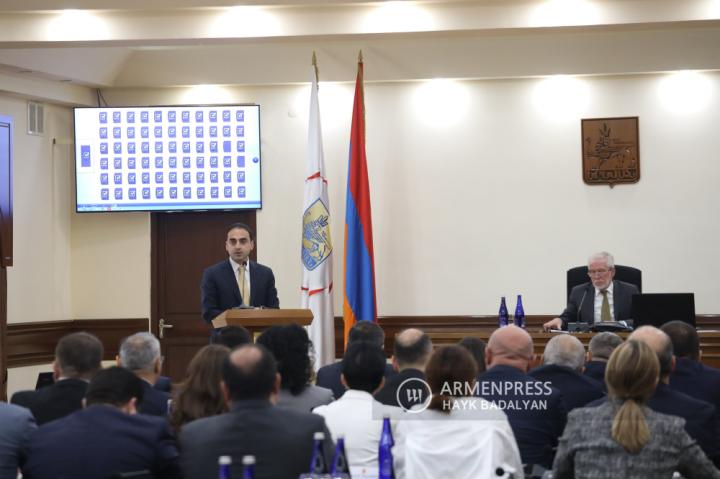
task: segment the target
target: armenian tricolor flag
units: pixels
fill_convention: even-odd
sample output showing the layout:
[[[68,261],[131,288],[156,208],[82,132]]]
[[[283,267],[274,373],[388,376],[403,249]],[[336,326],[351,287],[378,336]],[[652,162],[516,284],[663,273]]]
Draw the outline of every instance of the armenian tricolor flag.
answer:
[[[356,322],[362,320],[377,321],[376,295],[370,193],[366,158],[362,51],[359,56],[352,119],[346,200],[344,276],[345,280],[343,312],[345,338],[346,342],[349,331]]]

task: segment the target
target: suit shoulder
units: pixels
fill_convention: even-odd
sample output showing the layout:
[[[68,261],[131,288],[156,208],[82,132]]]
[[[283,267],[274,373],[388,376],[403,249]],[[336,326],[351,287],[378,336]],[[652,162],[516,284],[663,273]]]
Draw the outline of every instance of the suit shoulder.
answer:
[[[222,270],[224,267],[228,267],[229,263],[227,259],[224,260],[207,267],[204,271],[205,274],[212,274]]]
[[[259,271],[261,271],[265,273],[272,274],[272,269],[269,267],[259,263],[252,261],[250,261],[250,269],[255,268]]]
[[[22,406],[26,406],[32,403],[37,396],[37,392],[32,390],[26,390],[24,391],[19,391],[13,394],[10,402],[17,405]]]
[[[639,291],[636,285],[626,282],[618,280],[615,280],[616,285],[618,285],[622,288],[637,294]]]

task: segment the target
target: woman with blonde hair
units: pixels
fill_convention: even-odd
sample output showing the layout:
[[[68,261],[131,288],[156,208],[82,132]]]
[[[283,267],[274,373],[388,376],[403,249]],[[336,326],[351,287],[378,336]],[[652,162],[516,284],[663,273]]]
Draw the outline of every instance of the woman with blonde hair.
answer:
[[[610,398],[599,407],[577,408],[569,414],[567,424],[559,444],[553,467],[554,479],[573,478],[595,479],[625,477],[636,479],[671,478],[676,470],[686,478],[720,478],[720,473],[708,459],[696,442],[689,437],[684,428],[685,419],[655,412],[644,404],[652,396],[659,379],[660,366],[656,354],[647,344],[630,339],[615,349],[608,362],[605,378]]]
[[[212,344],[199,350],[188,365],[185,380],[176,387],[176,392],[170,408],[170,423],[178,433],[183,425],[193,420],[223,413],[227,411],[227,406],[220,388],[220,383],[222,379],[222,365],[224,360],[230,353],[230,349],[224,345]]]

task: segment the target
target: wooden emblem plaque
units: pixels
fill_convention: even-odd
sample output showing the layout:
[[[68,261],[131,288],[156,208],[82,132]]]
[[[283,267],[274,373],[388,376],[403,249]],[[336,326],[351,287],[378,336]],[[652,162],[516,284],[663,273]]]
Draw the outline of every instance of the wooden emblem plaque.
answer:
[[[609,118],[581,119],[583,179],[586,184],[607,184],[611,187],[619,183],[635,183],[639,181],[640,175],[639,143],[638,128],[638,117],[627,117],[623,118]]]

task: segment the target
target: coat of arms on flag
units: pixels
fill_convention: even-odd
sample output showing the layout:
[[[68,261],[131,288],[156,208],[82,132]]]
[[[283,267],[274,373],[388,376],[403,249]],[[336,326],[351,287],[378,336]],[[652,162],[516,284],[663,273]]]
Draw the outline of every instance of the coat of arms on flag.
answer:
[[[327,259],[332,251],[332,245],[329,221],[329,211],[319,198],[305,210],[303,217],[302,261],[306,268],[311,271],[318,267],[321,263]]]

